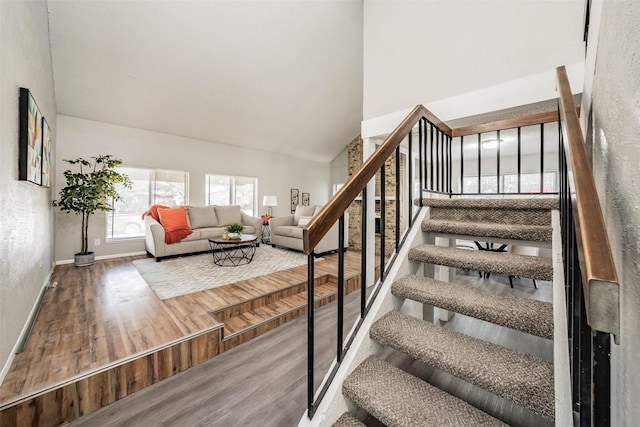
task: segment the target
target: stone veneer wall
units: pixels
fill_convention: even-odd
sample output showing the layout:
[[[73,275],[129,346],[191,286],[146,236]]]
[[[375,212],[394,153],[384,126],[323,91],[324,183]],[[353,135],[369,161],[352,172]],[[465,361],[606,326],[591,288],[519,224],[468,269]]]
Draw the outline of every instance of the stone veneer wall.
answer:
[[[395,248],[395,216],[396,212],[395,191],[395,185],[396,163],[394,154],[387,161],[385,165],[385,177],[386,197],[393,198],[385,200],[385,218],[384,222],[385,230],[385,255],[391,255]],[[348,209],[349,215],[349,248],[355,250],[361,250],[361,200],[355,200]],[[348,174],[350,178],[363,164],[362,156],[363,150],[363,142],[360,135],[348,145]],[[376,175],[376,197],[380,197],[380,171]],[[401,228],[404,228],[406,221],[404,217],[406,210],[403,203],[401,206]],[[404,171],[406,163],[406,156],[401,154],[400,163],[401,171]],[[376,239],[376,254],[380,255],[380,244],[379,239]],[[406,185],[404,174],[401,174],[401,189]],[[379,206],[380,202],[376,200],[376,212],[380,211]]]

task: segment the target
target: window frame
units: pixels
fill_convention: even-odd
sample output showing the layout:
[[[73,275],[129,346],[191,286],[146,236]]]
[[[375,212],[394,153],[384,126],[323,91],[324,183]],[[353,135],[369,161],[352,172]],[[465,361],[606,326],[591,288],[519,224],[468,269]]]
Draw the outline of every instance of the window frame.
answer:
[[[151,206],[158,203],[158,198],[162,196],[158,191],[158,183],[170,181],[156,179],[159,174],[181,174],[183,179],[184,191],[181,204],[161,203],[171,207],[184,205],[188,205],[189,201],[189,172],[184,170],[178,170],[154,168],[130,166],[121,166],[118,170],[126,174],[132,174],[131,170],[141,171],[147,174],[147,196],[146,207],[141,212],[131,213],[131,222],[139,223],[143,230],[135,235],[129,235],[117,234],[122,237],[114,237],[117,212],[116,203],[123,203],[119,202],[111,201],[112,210],[106,212],[105,219],[105,242],[109,243],[145,239],[144,223],[142,220],[142,214]],[[127,191],[135,192],[137,190],[118,188],[119,195],[127,196]],[[136,198],[136,194],[132,194],[131,197]]]
[[[235,184],[236,180],[252,180],[253,191],[252,204],[252,212],[246,210],[246,208],[242,209],[247,214],[257,217],[260,215],[258,201],[259,181],[258,177],[252,176],[232,175],[217,173],[205,173],[205,205],[216,205],[216,201],[212,203],[210,186],[211,184],[211,178],[216,177],[221,177],[228,178],[230,183],[228,189],[228,205],[240,205],[242,208],[242,203],[238,203],[236,197],[238,192],[235,190],[238,186]]]

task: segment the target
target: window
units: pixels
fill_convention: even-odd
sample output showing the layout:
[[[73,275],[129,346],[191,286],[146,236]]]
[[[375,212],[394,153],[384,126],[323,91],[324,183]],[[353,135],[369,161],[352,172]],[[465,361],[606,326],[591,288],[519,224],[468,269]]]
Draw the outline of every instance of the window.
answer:
[[[188,173],[184,171],[175,171],[122,167],[117,171],[127,174],[133,183],[131,188],[118,188],[118,192],[121,196],[121,200],[114,202],[113,210],[107,213],[106,225],[107,231],[106,240],[143,238],[145,233],[144,226],[144,220],[140,217],[152,204],[159,204],[171,206],[187,205]]]
[[[253,216],[258,216],[257,201],[257,195],[258,179],[251,177],[229,176],[224,175],[206,174],[206,204],[211,205],[239,205],[244,212]]]
[[[522,173],[520,176],[520,193],[530,193],[528,194],[540,193],[540,173],[536,172],[532,173]],[[503,174],[501,178],[500,193],[518,193],[518,174]],[[557,192],[557,172],[552,171],[543,173],[543,193],[549,193]],[[481,184],[480,193],[497,193],[497,180],[495,175],[481,176]],[[463,177],[463,194],[470,194],[478,192],[478,176]]]

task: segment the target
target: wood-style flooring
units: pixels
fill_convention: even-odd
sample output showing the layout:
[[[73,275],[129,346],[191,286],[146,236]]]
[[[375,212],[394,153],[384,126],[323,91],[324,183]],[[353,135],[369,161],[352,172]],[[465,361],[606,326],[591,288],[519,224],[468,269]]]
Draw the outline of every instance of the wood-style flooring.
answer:
[[[294,427],[306,411],[306,318],[298,318],[281,327],[220,355],[211,360],[77,420],[71,426],[189,426],[225,426]],[[416,375],[498,416],[514,426],[552,426],[553,422],[445,373],[434,369],[392,350],[385,350],[384,357],[391,362]],[[446,327],[548,359],[552,356],[552,342],[460,315],[456,314]],[[335,356],[335,302],[316,310],[316,351],[315,355],[316,383],[320,381]],[[509,289],[508,278],[494,275],[486,279],[477,278],[477,273],[459,272],[457,281],[465,284],[547,301],[551,299],[551,283],[539,281],[540,289],[534,290],[531,280],[514,280],[515,289]],[[345,297],[345,320],[357,316],[359,300],[356,292]],[[418,317],[422,315],[420,306],[405,303],[401,310]],[[378,421],[364,413],[359,413],[368,426],[383,426]]]
[[[80,268],[69,265],[56,266],[52,278],[51,287],[46,290],[42,305],[22,353],[17,354],[5,379],[0,387],[0,409],[9,402],[24,398],[88,373],[186,337],[222,328],[222,323],[210,313],[243,304],[263,305],[258,301],[266,296],[286,293],[307,280],[307,269],[306,265],[261,277],[162,301],[157,297],[131,263],[140,256],[98,261],[93,266]],[[337,274],[337,254],[325,256],[314,264],[316,277],[321,278]],[[360,253],[347,251],[345,258],[345,277],[352,278],[360,272]],[[207,350],[216,354],[227,349],[223,347]],[[247,336],[234,342],[229,348],[251,338]]]

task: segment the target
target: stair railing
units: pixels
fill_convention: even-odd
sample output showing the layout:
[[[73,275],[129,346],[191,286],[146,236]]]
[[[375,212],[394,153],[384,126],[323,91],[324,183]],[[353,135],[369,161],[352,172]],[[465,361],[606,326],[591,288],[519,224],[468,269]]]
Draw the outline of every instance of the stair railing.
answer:
[[[611,334],[619,345],[620,314],[619,303],[619,284],[602,212],[584,139],[574,105],[566,70],[564,66],[557,68],[557,84],[560,121],[560,207],[567,304],[574,412],[579,418],[579,424],[585,426],[593,425],[610,426],[610,358]]]
[[[419,144],[418,151],[420,169],[418,173],[421,189],[427,188],[426,179],[428,172],[436,184],[434,191],[446,194],[450,192],[450,169],[443,166],[450,163],[446,161],[449,151],[447,144],[451,137],[451,129],[423,106],[418,104],[407,116],[312,220],[303,232],[304,253],[308,255],[307,302],[308,336],[307,415],[311,418],[326,392],[357,332],[375,299],[387,272],[394,262],[396,254],[406,238],[406,233],[400,237],[401,199],[400,144],[407,140],[409,155],[407,165],[409,180],[406,187],[408,193],[407,206],[409,229],[418,213],[412,216],[413,208],[413,129],[418,125]],[[316,394],[314,382],[314,248],[338,220],[339,222],[339,237],[337,307],[336,361]],[[360,276],[360,316],[349,337],[343,338],[344,307],[344,214],[357,196],[361,196],[361,239],[362,260]],[[367,185],[380,171],[380,214],[382,223],[380,229],[380,274],[378,282],[367,299],[367,214],[368,199]],[[385,231],[386,183],[385,165],[395,154],[395,230],[394,253],[388,261],[385,256],[386,240]],[[430,152],[431,170],[427,170],[426,154]],[[434,163],[438,164],[434,170]]]
[[[491,196],[502,195],[506,196],[539,194],[544,195],[558,195],[556,171],[558,162],[558,155],[545,148],[557,148],[557,143],[547,136],[554,135],[558,120],[558,111],[550,111],[525,116],[466,126],[452,129],[451,153],[457,156],[454,164],[449,168],[456,171],[455,177],[458,181],[452,180],[451,196]],[[506,150],[502,143],[510,139],[517,145],[515,155]],[[531,148],[537,149],[540,157],[534,162],[524,160],[527,152],[531,155]],[[524,183],[525,174],[537,179],[537,183]],[[465,180],[476,179],[475,185],[465,185]],[[485,144],[490,141],[494,143],[494,147],[485,150]],[[485,160],[495,158],[495,165],[487,165]]]

